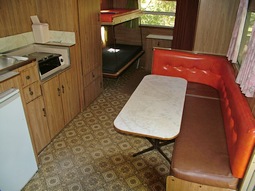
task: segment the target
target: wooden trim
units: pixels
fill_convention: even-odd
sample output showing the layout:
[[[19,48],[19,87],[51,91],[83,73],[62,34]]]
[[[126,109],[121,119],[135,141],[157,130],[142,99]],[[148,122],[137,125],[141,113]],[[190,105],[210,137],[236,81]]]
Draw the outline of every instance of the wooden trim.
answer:
[[[222,188],[205,185],[195,183],[183,180],[177,178],[172,176],[168,176],[166,182],[166,191],[235,191],[235,190],[227,188]]]

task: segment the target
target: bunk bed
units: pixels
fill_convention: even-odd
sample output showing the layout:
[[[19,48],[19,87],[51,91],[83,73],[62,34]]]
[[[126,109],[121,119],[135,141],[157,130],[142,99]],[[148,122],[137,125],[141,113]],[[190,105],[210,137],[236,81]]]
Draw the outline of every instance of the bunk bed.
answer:
[[[107,45],[103,48],[102,54],[103,60],[103,73],[104,77],[111,77],[115,78],[117,77],[124,71],[133,63],[138,60],[142,56],[144,52],[142,46],[135,45],[119,44],[115,43],[115,39],[113,44]],[[107,10],[101,10],[101,25],[104,26],[109,26],[114,28],[117,25],[133,19],[139,18],[141,16],[142,12],[141,10],[137,9],[109,9]],[[115,31],[113,30],[114,39],[115,37]]]

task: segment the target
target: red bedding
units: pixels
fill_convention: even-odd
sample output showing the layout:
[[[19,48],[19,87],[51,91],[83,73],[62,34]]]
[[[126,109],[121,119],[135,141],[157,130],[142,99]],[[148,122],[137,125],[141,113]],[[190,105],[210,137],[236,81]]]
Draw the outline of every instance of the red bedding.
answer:
[[[133,13],[140,12],[140,10],[138,9],[109,9],[107,10],[101,10],[101,22],[112,22],[114,18],[121,16],[127,15]]]

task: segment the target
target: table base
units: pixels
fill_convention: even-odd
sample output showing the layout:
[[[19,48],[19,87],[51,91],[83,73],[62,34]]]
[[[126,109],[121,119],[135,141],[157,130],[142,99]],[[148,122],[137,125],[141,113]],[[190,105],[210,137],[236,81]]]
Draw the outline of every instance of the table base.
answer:
[[[152,146],[137,153],[133,154],[133,157],[135,157],[144,153],[151,151],[155,149],[156,150],[170,163],[171,163],[171,161],[161,149],[160,147],[161,147],[174,142],[174,139],[170,140],[164,141],[157,139],[146,138],[152,145]]]

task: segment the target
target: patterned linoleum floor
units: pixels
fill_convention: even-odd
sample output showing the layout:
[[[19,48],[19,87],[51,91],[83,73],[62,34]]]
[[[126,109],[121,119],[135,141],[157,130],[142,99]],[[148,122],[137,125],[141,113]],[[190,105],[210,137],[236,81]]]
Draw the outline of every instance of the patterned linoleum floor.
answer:
[[[116,132],[113,127],[113,122],[116,117],[130,96],[131,93],[144,74],[142,69],[131,68],[118,79],[104,79],[104,91],[91,105],[73,119],[60,133],[41,153],[39,157],[40,163],[39,170],[24,188],[24,191],[100,191],[143,191],[147,190],[158,191],[164,191],[166,177],[169,173],[170,164],[156,151],[152,151],[132,158],[132,154],[152,145],[145,139],[140,137],[134,137]],[[170,159],[173,145],[163,146],[163,150]]]

